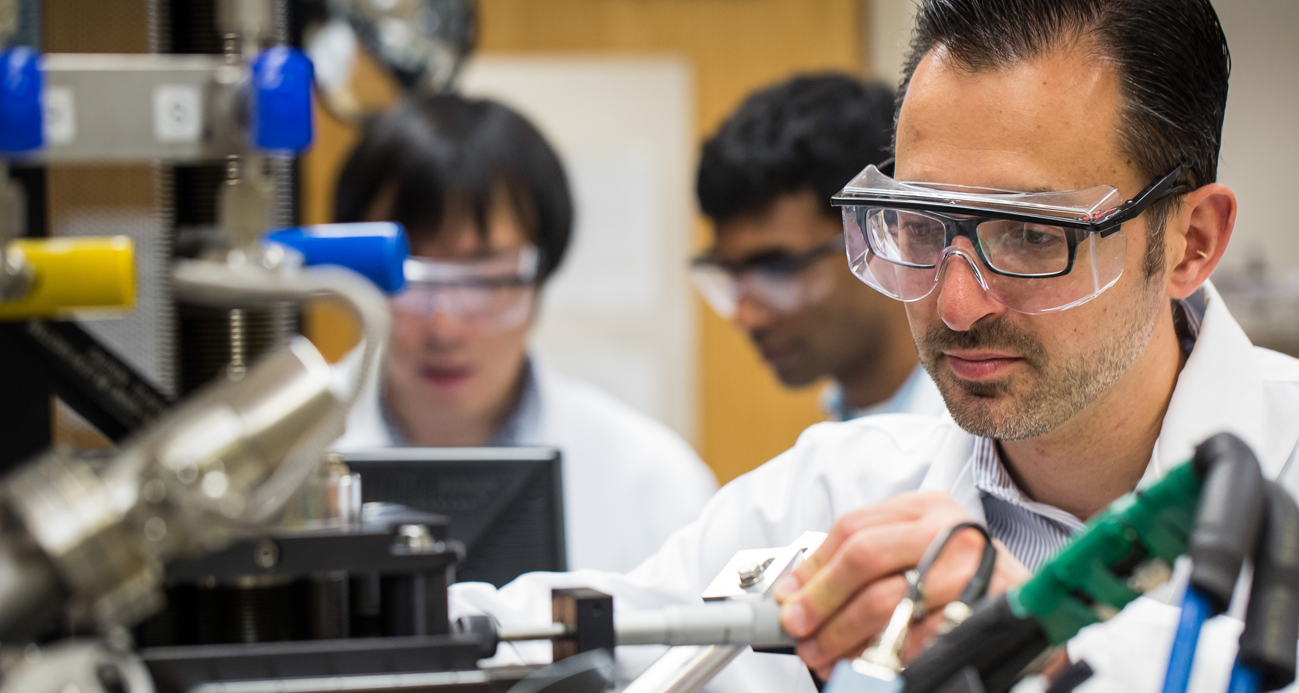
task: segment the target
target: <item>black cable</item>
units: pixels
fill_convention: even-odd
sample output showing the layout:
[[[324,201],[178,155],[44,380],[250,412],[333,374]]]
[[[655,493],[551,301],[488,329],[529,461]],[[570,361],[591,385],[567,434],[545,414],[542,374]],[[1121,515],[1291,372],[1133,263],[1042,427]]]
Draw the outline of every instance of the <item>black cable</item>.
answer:
[[[1260,690],[1269,691],[1286,687],[1295,680],[1296,660],[1296,642],[1299,638],[1299,508],[1286,489],[1268,480],[1266,487],[1268,506],[1254,555],[1254,571],[1244,628],[1241,635],[1237,666],[1250,667],[1261,676]]]
[[[996,550],[989,532],[986,527],[976,522],[968,521],[951,526],[931,542],[916,569],[914,579],[910,581],[910,589],[908,597],[914,602],[919,603],[923,596],[921,586],[930,568],[957,533],[963,530],[970,529],[976,530],[984,539],[984,549],[978,568],[955,601],[971,606],[985,595],[989,588],[996,559]]]
[[[1070,693],[1079,686],[1091,678],[1094,672],[1086,661],[1080,659],[1063,672],[1049,687],[1045,693]]]

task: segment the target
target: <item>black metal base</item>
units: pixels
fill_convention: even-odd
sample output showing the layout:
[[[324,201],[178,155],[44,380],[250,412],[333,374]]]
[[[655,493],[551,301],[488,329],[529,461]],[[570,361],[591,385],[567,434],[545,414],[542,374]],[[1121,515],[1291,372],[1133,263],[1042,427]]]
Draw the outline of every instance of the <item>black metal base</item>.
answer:
[[[149,670],[159,693],[182,693],[200,684],[239,681],[461,671],[474,671],[484,645],[474,635],[450,635],[327,640],[229,645],[208,645],[146,648],[139,653]]]

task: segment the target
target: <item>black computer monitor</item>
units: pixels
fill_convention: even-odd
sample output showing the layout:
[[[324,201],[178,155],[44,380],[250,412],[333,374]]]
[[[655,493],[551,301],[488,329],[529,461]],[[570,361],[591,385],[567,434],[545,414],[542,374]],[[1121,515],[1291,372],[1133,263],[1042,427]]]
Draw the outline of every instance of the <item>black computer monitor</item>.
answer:
[[[347,466],[360,475],[363,502],[391,502],[449,517],[448,536],[465,544],[466,558],[456,566],[456,581],[480,581],[502,586],[524,572],[566,570],[566,557],[560,451],[548,448],[508,447],[500,448],[386,448],[344,453]]]

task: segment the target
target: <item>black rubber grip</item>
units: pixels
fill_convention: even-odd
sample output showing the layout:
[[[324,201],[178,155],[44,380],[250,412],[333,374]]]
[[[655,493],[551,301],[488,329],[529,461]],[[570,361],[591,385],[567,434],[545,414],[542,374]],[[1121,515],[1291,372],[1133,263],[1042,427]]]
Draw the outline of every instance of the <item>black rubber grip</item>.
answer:
[[[1266,482],[1267,510],[1254,558],[1254,574],[1244,629],[1240,638],[1240,661],[1255,668],[1261,672],[1260,690],[1269,691],[1286,687],[1295,680],[1296,658],[1296,643],[1299,639],[1299,508],[1286,490],[1274,483]]]
[[[902,672],[906,693],[935,693],[968,666],[972,666],[982,674],[999,668],[1006,662],[1023,658],[1025,663],[1047,648],[1048,642],[1038,623],[1032,618],[1021,618],[1013,614],[1004,594],[982,602],[965,622],[947,634],[939,637]]]
[[[1256,542],[1265,504],[1264,482],[1256,456],[1241,439],[1231,434],[1223,433],[1210,438],[1197,447],[1194,457],[1195,468],[1204,480],[1187,552],[1193,562],[1190,583],[1204,592],[1212,601],[1217,613],[1221,613],[1229,604],[1244,558],[1251,553]]]

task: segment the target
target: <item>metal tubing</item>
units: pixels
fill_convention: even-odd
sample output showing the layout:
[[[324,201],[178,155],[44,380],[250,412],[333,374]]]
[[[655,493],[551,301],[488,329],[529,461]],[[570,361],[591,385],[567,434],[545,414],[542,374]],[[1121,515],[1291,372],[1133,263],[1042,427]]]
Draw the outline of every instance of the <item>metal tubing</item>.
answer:
[[[527,628],[517,628],[513,629],[503,628],[499,630],[497,636],[499,641],[504,642],[547,640],[568,637],[571,633],[570,629],[562,623],[552,623],[542,626]]]
[[[624,689],[622,693],[698,693],[723,669],[747,647],[738,645],[712,645],[708,646],[683,646],[671,648],[634,681]]]
[[[663,644],[673,646],[704,645],[750,645],[761,648],[789,647],[795,644],[794,639],[785,632],[779,623],[779,605],[772,601],[741,601],[669,606],[659,610],[615,612],[615,628],[618,645]]]

